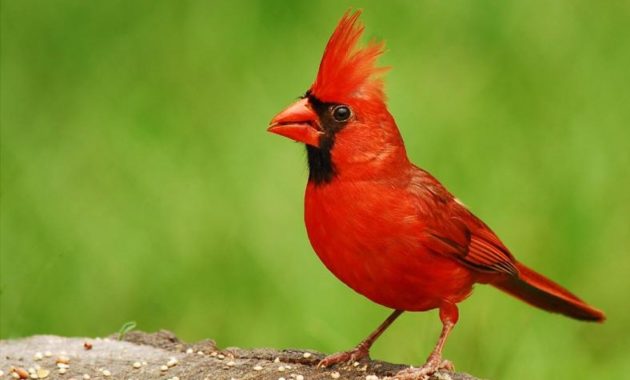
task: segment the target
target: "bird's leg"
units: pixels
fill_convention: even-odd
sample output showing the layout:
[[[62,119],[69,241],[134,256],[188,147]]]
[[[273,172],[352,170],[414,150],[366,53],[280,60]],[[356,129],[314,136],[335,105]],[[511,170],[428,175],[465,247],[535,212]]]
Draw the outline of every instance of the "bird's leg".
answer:
[[[426,379],[438,370],[443,369],[450,371],[454,370],[452,363],[447,360],[442,360],[442,350],[448,336],[458,320],[458,310],[456,304],[449,302],[444,302],[440,307],[440,316],[443,326],[440,336],[433,350],[422,367],[418,368],[411,368],[403,370],[397,373],[393,378],[400,380],[415,380]]]
[[[369,357],[369,350],[373,344],[378,338],[403,312],[402,310],[395,310],[379,327],[353,349],[349,351],[337,353],[328,356],[319,362],[318,367],[326,367],[343,362],[353,361],[357,361],[365,357]]]

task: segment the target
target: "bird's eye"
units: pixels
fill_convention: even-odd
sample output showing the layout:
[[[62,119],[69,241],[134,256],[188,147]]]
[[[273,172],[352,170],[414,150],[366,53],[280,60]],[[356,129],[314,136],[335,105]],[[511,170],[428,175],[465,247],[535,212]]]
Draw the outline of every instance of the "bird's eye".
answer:
[[[333,118],[338,122],[344,122],[348,120],[350,118],[351,114],[350,108],[344,105],[340,105],[335,107],[334,107],[332,111]]]

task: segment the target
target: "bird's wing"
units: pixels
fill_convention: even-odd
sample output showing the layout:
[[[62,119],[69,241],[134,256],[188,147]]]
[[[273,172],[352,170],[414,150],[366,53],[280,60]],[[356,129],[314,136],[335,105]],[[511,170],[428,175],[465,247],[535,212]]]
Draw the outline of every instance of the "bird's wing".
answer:
[[[467,215],[457,216],[448,215],[437,223],[433,220],[427,224],[424,231],[425,235],[424,244],[431,252],[442,255],[449,255],[463,264],[477,271],[485,273],[503,273],[517,276],[518,270],[515,264],[515,260],[508,250],[491,230],[482,222],[465,209]]]

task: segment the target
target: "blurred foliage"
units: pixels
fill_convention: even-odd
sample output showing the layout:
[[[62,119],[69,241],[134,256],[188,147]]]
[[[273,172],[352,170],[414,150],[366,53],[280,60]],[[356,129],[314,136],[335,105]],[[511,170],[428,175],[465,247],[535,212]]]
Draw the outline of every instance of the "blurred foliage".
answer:
[[[607,312],[609,320],[603,325],[581,323],[535,310],[486,286],[478,286],[472,298],[461,304],[461,318],[444,353],[462,370],[496,379],[569,378],[624,378],[630,370],[630,312],[626,303],[630,293],[630,170],[630,4],[626,1],[361,1],[282,2],[278,1],[1,1],[1,98],[0,337],[6,338],[45,333],[92,336],[111,334],[125,321],[136,320],[141,330],[171,329],[187,341],[213,337],[222,345],[305,347],[331,352],[352,347],[388,315],[388,311],[353,293],[326,271],[309,246],[302,220],[302,200],[307,172],[302,147],[264,132],[271,117],[307,89],[314,77],[324,45],[341,14],[352,5],[363,7],[368,36],[387,40],[388,51],[382,63],[393,66],[387,87],[390,103],[414,161],[438,177],[498,233],[518,258],[563,284]],[[441,327],[436,311],[404,315],[375,345],[372,357],[396,362],[423,363]]]

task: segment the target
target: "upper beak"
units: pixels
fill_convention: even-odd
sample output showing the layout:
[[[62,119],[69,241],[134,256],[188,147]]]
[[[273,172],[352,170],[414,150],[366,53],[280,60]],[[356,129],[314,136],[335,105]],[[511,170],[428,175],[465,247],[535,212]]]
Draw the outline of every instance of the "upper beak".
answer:
[[[319,141],[320,137],[323,133],[320,129],[317,114],[313,111],[306,97],[293,104],[275,116],[270,122],[270,126],[267,131],[284,136],[289,138],[315,147],[319,147]]]

